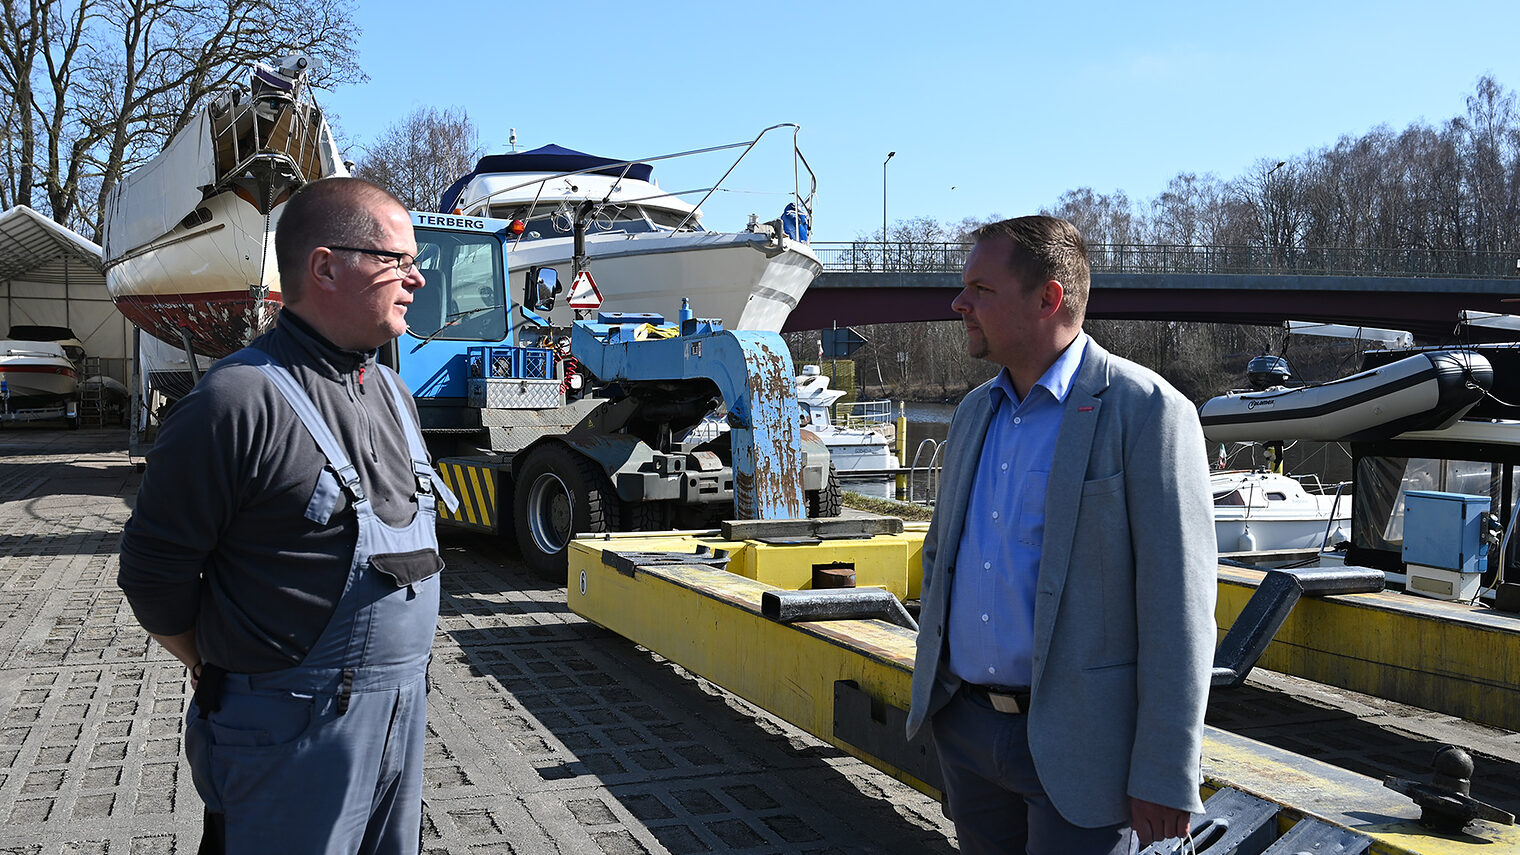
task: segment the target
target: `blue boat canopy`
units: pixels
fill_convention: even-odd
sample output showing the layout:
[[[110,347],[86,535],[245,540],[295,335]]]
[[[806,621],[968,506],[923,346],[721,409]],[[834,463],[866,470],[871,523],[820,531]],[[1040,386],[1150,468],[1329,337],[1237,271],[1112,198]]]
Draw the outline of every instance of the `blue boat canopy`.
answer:
[[[523,152],[489,155],[480,158],[474,170],[457,180],[444,192],[439,205],[439,212],[450,212],[459,200],[459,196],[465,186],[476,177],[483,174],[524,173],[566,173],[587,170],[594,174],[614,176],[625,175],[629,178],[642,181],[650,181],[653,167],[646,163],[636,163],[626,166],[623,161],[588,154],[551,144]]]

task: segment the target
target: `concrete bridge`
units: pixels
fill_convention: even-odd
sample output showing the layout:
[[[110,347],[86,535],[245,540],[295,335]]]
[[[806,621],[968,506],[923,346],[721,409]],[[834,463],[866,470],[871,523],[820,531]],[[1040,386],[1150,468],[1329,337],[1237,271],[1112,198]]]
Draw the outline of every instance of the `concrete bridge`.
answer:
[[[1427,342],[1452,338],[1461,309],[1520,314],[1520,283],[1516,255],[1436,250],[1280,249],[1240,246],[1090,245],[1094,274],[1088,317],[1104,319],[1177,320],[1277,325],[1289,319],[1405,329]],[[789,330],[823,329],[829,326],[957,319],[949,304],[961,286],[960,275],[969,243],[813,243],[825,271],[804,296],[785,327]]]

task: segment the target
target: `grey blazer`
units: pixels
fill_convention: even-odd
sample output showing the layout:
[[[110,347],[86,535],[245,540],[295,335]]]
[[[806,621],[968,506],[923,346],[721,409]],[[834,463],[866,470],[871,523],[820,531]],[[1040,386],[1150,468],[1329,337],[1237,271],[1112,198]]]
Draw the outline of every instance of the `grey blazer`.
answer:
[[[1035,604],[1035,641],[1029,735],[1035,765],[1052,803],[1074,825],[1092,827],[1129,821],[1129,797],[1199,812],[1200,757],[1203,720],[1216,635],[1214,619],[1217,560],[1204,442],[1194,406],[1159,376],[1090,342],[1066,404],[1048,483],[1044,539]],[[923,549],[922,611],[907,730],[910,737],[956,692],[960,681],[948,671],[945,626],[958,546],[991,409],[991,382],[972,391],[957,409],[949,431],[939,500]]]

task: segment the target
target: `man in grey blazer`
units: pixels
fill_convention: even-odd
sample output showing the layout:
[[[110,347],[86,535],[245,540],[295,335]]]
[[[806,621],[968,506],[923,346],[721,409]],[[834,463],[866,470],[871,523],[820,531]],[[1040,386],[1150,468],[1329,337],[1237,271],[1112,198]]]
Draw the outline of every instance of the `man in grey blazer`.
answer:
[[[963,317],[971,355],[1003,365],[1000,375],[967,395],[951,422],[938,505],[923,549],[922,609],[908,735],[930,723],[946,779],[946,805],[964,853],[1119,853],[1188,832],[1190,811],[1199,811],[1201,733],[1215,639],[1216,551],[1204,444],[1194,406],[1156,374],[1103,350],[1082,331],[1090,275],[1085,244],[1070,222],[1036,215],[980,228],[953,307]]]

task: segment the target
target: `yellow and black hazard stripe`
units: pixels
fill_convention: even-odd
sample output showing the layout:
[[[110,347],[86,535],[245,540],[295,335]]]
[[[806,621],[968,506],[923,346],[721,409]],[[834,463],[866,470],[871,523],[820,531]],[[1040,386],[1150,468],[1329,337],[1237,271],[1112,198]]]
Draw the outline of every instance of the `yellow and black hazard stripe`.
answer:
[[[440,503],[438,509],[439,519],[450,524],[478,530],[496,531],[500,518],[497,507],[497,474],[493,465],[461,458],[446,458],[438,461],[437,469],[444,482],[459,499],[459,508],[452,513]]]

